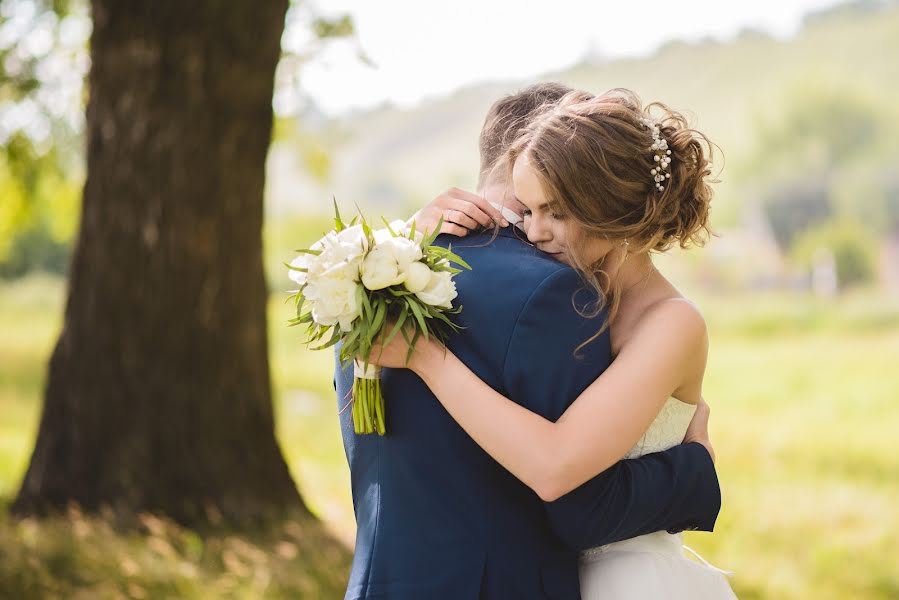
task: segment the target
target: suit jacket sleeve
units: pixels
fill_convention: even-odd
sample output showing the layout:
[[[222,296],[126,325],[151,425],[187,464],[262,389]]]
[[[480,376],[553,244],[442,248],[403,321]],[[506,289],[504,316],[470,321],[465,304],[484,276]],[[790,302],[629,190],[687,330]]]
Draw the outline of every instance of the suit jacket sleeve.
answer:
[[[676,533],[685,529],[712,531],[721,505],[720,488],[712,460],[702,445],[694,443],[677,446],[667,451],[621,461],[563,497],[545,505],[552,528],[567,545],[580,550],[660,530]],[[575,305],[583,305],[594,296],[586,292],[579,276],[572,269],[562,269],[548,276],[535,290],[522,309],[511,337],[503,368],[504,385],[511,399],[555,422],[576,398],[610,364],[611,352],[608,331],[582,349],[576,359],[574,350],[598,330],[606,315],[602,312],[597,319],[587,320],[576,311]]]

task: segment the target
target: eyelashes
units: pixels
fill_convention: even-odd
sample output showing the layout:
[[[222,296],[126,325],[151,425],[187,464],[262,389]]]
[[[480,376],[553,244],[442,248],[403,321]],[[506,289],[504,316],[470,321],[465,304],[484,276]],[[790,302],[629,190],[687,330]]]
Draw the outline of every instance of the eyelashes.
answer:
[[[552,212],[550,213],[550,217],[555,220],[564,220],[565,216],[564,214]],[[522,213],[522,218],[528,218],[532,216],[532,211],[529,209],[524,209]]]

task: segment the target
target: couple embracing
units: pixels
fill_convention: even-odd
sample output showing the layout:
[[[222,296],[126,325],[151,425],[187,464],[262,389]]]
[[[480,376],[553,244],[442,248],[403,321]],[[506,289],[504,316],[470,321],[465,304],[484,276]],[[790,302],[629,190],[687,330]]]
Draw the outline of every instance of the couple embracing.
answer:
[[[385,368],[382,376],[389,434],[356,436],[349,411],[341,413],[341,429],[350,470],[357,527],[356,547],[346,599],[433,600],[640,599],[734,599],[725,574],[703,560],[688,558],[681,531],[712,531],[722,504],[702,387],[708,351],[707,329],[699,309],[654,267],[650,254],[704,241],[711,197],[710,141],[664,104],[643,105],[636,95],[624,89],[595,95],[551,83],[532,86],[497,101],[488,112],[480,138],[481,166],[477,194],[452,188],[414,215],[418,230],[431,229],[444,219],[437,245],[451,246],[473,268],[456,276],[462,333],[451,336],[445,349],[421,339],[407,364],[405,342],[399,337],[372,352],[372,360]],[[353,388],[353,367],[337,361],[334,382],[340,408]]]

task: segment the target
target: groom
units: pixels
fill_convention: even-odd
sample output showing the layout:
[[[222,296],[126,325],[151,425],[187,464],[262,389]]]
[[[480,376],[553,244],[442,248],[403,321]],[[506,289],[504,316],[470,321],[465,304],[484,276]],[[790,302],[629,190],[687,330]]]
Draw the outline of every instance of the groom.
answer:
[[[545,502],[480,449],[454,421],[412,370],[384,369],[383,381],[388,435],[355,435],[349,409],[341,414],[342,435],[350,468],[357,527],[355,554],[345,599],[424,600],[495,600],[579,599],[577,551],[659,530],[712,530],[720,507],[720,490],[710,453],[701,443],[686,443],[664,452],[622,461],[557,501]],[[580,359],[573,356],[574,349],[597,331],[605,315],[588,322],[572,308],[572,298],[582,286],[576,271],[549,258],[521,240],[513,226],[496,232],[474,232],[462,240],[442,234],[436,243],[448,245],[474,268],[457,275],[458,302],[465,306],[457,321],[467,329],[449,339],[448,347],[482,379],[508,397],[551,420],[557,420],[578,395],[610,365],[611,353],[608,332],[584,348]],[[489,196],[503,186],[491,169],[519,130],[548,103],[556,101],[570,89],[556,84],[540,84],[498,101],[489,111],[481,137],[481,176],[478,192]],[[342,409],[350,397],[354,370],[337,362],[335,376],[338,404]]]

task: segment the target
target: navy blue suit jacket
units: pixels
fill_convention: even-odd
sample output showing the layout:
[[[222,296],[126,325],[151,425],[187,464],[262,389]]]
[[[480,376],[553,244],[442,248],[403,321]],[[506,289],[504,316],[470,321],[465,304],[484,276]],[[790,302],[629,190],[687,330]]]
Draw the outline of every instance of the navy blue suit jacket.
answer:
[[[387,435],[355,435],[349,409],[341,415],[342,436],[350,469],[357,528],[355,554],[345,599],[446,600],[580,598],[576,551],[658,530],[712,529],[720,508],[720,491],[712,460],[700,444],[688,444],[633,460],[624,460],[560,499],[547,504],[476,445],[412,371],[386,368],[383,374]],[[452,336],[447,346],[488,385],[531,410],[554,421],[609,364],[611,350],[607,333],[581,350],[581,360],[572,356],[576,347],[599,329],[601,319],[589,321],[578,315],[571,303],[589,298],[576,271],[537,252],[507,227],[489,246],[490,232],[464,238],[439,236],[436,244],[449,245],[474,268],[457,275],[458,302],[465,306],[456,321],[467,329]],[[336,362],[335,382],[338,406],[343,409],[351,394],[353,367]]]

